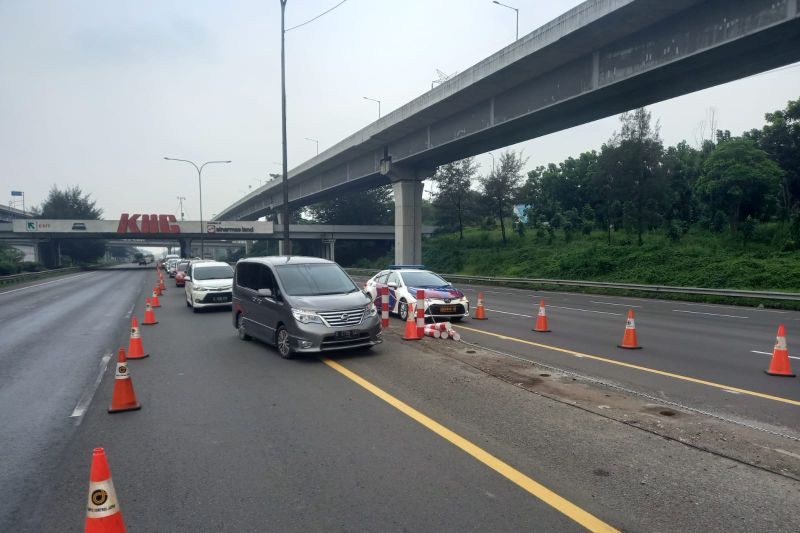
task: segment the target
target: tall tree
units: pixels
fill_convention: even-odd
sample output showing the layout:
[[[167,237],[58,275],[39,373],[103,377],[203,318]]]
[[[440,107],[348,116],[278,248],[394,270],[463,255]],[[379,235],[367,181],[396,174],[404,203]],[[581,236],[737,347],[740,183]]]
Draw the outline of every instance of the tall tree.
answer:
[[[452,216],[459,232],[459,238],[463,240],[463,230],[465,223],[465,217],[470,206],[472,180],[476,177],[478,165],[471,156],[465,159],[440,166],[432,178],[437,186],[437,191],[434,196],[434,205],[437,209],[437,213],[442,218]],[[447,219],[441,221],[447,223]]]
[[[356,193],[344,194],[335,198],[311,205],[307,209],[308,213],[316,223],[325,224],[348,225],[393,224],[394,207],[391,187],[387,185],[382,187]]]
[[[760,130],[752,130],[743,136],[753,139],[761,149],[765,151],[785,171],[781,183],[781,195],[782,213],[785,217],[795,205],[800,204],[800,99],[789,101],[785,109],[765,114],[767,124]]]
[[[500,154],[498,166],[487,176],[481,179],[484,194],[492,205],[495,217],[499,219],[503,243],[507,242],[504,221],[504,216],[509,215],[514,200],[517,196],[521,182],[523,178],[522,169],[527,160],[513,150],[509,150]]]
[[[61,219],[98,220],[102,214],[102,210],[96,206],[96,201],[90,199],[90,194],[84,194],[79,186],[69,187],[61,191],[54,185],[43,203],[39,206],[31,209],[35,216],[46,219]],[[56,249],[63,255],[69,256],[73,262],[91,262],[103,256],[105,249],[105,241],[93,239],[57,239],[52,241],[50,256],[47,261],[50,265],[58,262]]]
[[[703,164],[703,175],[698,179],[695,188],[709,204],[713,211],[727,211],[730,226],[733,231],[737,231],[738,223],[750,215],[754,218],[768,215],[779,186],[783,171],[765,152],[757,147],[754,142],[748,139],[734,139],[719,143]]]
[[[659,125],[651,123],[651,113],[643,107],[620,115],[621,128],[601,152],[601,161],[598,166],[605,174],[606,188],[610,188],[610,194],[623,203],[630,200],[634,205],[638,242],[641,246],[646,216],[652,218],[663,209],[662,205],[666,188],[662,163],[663,147],[659,134]]]

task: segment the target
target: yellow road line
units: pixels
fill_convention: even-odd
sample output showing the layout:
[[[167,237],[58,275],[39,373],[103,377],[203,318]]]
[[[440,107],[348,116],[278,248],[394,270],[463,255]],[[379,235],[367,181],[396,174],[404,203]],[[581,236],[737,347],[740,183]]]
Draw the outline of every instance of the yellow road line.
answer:
[[[597,532],[614,532],[619,531],[530,478],[499,459],[393,396],[338,363],[326,358],[321,358],[322,362],[364,388],[376,396],[454,445],[525,490],[542,501],[589,530]]]
[[[499,338],[568,354],[581,358],[585,358],[659,375],[703,385],[723,390],[730,391],[792,405],[800,406],[800,401],[790,399],[726,385],[665,371],[624,362],[604,357],[584,353],[555,346],[539,343],[460,325],[458,328]]]

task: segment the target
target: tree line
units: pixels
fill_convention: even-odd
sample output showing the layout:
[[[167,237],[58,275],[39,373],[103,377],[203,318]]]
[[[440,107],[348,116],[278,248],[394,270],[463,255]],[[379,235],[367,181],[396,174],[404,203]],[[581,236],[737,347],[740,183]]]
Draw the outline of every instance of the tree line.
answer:
[[[478,166],[472,157],[439,167],[433,179],[437,187],[433,197],[434,223],[445,231],[458,232],[462,238],[465,226],[478,226],[488,229],[499,226],[503,240],[507,240],[506,221],[522,234],[528,227],[551,237],[560,229],[568,240],[577,232],[607,231],[610,240],[613,231],[623,230],[634,236],[640,245],[648,232],[664,230],[672,240],[678,240],[694,225],[719,233],[727,229],[745,241],[752,236],[757,224],[772,221],[786,223],[789,248],[800,244],[800,103],[799,99],[789,102],[786,108],[765,115],[766,125],[734,136],[728,130],[715,130],[713,138],[705,139],[695,148],[684,141],[666,148],[660,137],[659,126],[646,108],[640,108],[621,115],[619,129],[598,151],[594,150],[522,173],[526,158],[512,150],[502,153],[497,164],[485,175],[478,175]],[[512,210],[514,205],[525,205],[524,224]]]

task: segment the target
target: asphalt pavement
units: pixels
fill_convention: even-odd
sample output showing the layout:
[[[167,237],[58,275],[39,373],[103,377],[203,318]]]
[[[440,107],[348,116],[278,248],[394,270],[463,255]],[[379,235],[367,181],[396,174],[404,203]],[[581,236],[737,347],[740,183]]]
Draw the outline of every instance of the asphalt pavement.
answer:
[[[456,360],[440,347],[472,352],[476,350],[431,339],[410,343],[399,340],[400,321],[393,321],[385,343],[369,352],[330,354],[331,362],[312,357],[284,360],[263,343],[239,341],[227,310],[192,313],[184,304],[182,291],[169,282],[155,325],[141,329],[148,358],[128,364],[142,410],[108,415],[114,373],[110,364],[79,425],[64,430],[55,447],[42,452],[51,466],[27,472],[24,503],[13,516],[11,531],[78,531],[83,523],[91,449],[105,446],[128,531],[574,531],[605,526],[628,531],[798,531],[800,488],[795,480],[703,451],[530,392]],[[149,273],[103,273],[129,285],[140,316]],[[118,334],[106,340],[111,345],[127,332],[127,314],[106,312],[104,320],[120,321]],[[81,383],[92,389],[95,373],[89,364]],[[3,481],[4,497],[17,489]]]
[[[470,299],[474,311],[478,292],[483,292],[488,321],[464,320],[459,330],[466,341],[539,362],[591,376],[659,398],[800,437],[800,378],[771,377],[763,371],[768,368],[779,323],[785,324],[790,355],[795,372],[800,372],[800,313],[752,307],[708,304],[641,298],[531,290],[456,283]],[[625,328],[627,313],[633,309],[640,350],[619,349]],[[532,332],[542,298],[545,303],[551,333]],[[367,278],[355,278],[362,283]]]
[[[78,413],[88,405],[104,363],[104,357],[114,350],[129,327],[130,312],[146,278],[145,272],[87,272],[56,277],[3,288],[0,292],[0,434],[2,461],[0,465],[0,486],[4,489],[0,502],[0,531],[13,531],[26,516],[21,507],[41,490],[42,481],[60,460],[60,453],[80,420]]]

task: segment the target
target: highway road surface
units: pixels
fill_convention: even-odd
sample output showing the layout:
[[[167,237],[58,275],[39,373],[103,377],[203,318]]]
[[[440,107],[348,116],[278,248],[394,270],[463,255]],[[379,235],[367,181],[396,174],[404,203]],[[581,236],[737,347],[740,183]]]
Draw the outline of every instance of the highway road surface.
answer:
[[[546,378],[530,364],[531,377],[523,384],[504,379],[518,362],[504,357],[450,341],[400,341],[401,322],[394,319],[385,343],[368,352],[284,360],[265,344],[238,340],[227,310],[192,313],[170,281],[156,313],[160,324],[142,328],[143,342],[151,357],[128,364],[142,410],[108,415],[114,372],[110,363],[95,388],[104,355],[127,342],[129,310],[141,318],[144,297],[155,276],[148,272],[95,272],[41,287],[2,294],[1,415],[4,426],[3,449],[13,449],[13,471],[0,478],[3,502],[0,531],[76,531],[83,525],[92,447],[105,446],[123,516],[129,531],[709,531],[797,531],[800,527],[800,485],[793,473],[761,467],[756,457],[742,461],[604,416],[602,403],[636,402],[637,418],[659,421],[658,415],[648,415],[649,401],[588,383],[581,386],[595,406],[536,392],[537,383],[552,391],[573,387],[570,377]],[[771,434],[764,447],[800,456],[798,442]],[[706,423],[699,415],[679,413],[671,425]],[[468,330],[477,323],[468,321],[461,329],[473,340],[496,337]],[[735,424],[718,433],[734,440],[744,438]],[[501,323],[492,313],[482,331]],[[647,354],[648,332],[640,334]],[[13,337],[13,351],[4,341]]]

